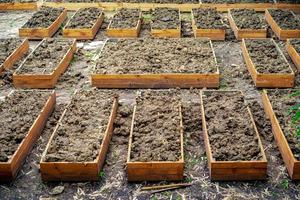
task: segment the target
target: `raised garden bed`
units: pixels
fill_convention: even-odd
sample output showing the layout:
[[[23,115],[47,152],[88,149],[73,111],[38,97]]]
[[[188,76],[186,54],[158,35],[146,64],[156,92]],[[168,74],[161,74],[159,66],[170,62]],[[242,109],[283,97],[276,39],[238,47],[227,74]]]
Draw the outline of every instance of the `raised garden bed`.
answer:
[[[293,12],[289,10],[273,9],[267,9],[265,12],[265,16],[266,20],[278,38],[282,40],[285,40],[289,38],[300,38],[300,19],[296,17],[294,13]]]
[[[230,25],[234,33],[235,37],[239,40],[243,39],[244,38],[266,38],[267,34],[266,23],[265,23],[263,18],[261,18],[259,14],[253,9],[231,9],[229,10],[228,11],[228,17]]]
[[[151,35],[155,37],[163,37],[176,38],[180,38],[181,36],[181,20],[180,13],[179,9],[167,8],[155,8],[153,12],[153,19],[151,23]]]
[[[208,38],[212,40],[225,40],[225,36],[226,28],[222,20],[221,15],[215,10],[217,9],[193,9],[191,13],[192,17],[192,26],[195,38]]]
[[[99,180],[100,176],[99,175],[102,168],[112,135],[113,129],[113,125],[117,110],[118,102],[116,96],[112,93],[108,91],[91,90],[83,91],[83,90],[75,93],[70,103],[64,112],[51,137],[41,158],[40,167],[43,181],[94,181]]]
[[[37,3],[38,2],[34,0],[32,1],[27,1],[9,0],[1,0],[0,3],[0,10],[37,10],[38,6]]]
[[[210,87],[214,88],[219,87],[219,71],[211,41],[207,40],[192,39],[136,39],[108,40],[101,51],[95,67],[91,76],[93,86],[100,88],[173,88],[178,87],[183,88],[198,87]]]
[[[299,109],[293,110],[293,107],[300,104],[300,96],[293,96],[296,92],[300,92],[299,90],[264,90],[262,95],[264,107],[266,113],[272,124],[273,133],[286,167],[290,176],[294,180],[300,180],[300,155],[299,136],[299,132],[297,135],[297,130],[296,123],[300,124],[297,120],[295,124],[292,122],[292,118],[296,113]]]
[[[13,75],[13,83],[15,87],[24,88],[54,88],[57,81],[60,76],[67,68],[76,50],[76,43],[75,39],[60,39],[44,38],[22,63],[16,70]]]
[[[241,91],[201,91],[202,116],[203,132],[211,180],[259,180],[266,179],[267,171],[267,161],[257,128],[253,119],[250,109],[246,106],[244,96]]]
[[[0,103],[1,116],[0,125],[1,123],[0,146],[0,182],[12,181],[16,176],[24,161],[27,155],[31,150],[43,129],[47,119],[52,112],[54,108],[56,100],[56,96],[54,91],[48,91],[16,90],[5,97],[5,100]]]
[[[74,14],[70,20],[66,25],[63,30],[63,37],[81,39],[93,39],[101,26],[102,23],[104,18],[104,14],[102,10],[98,8],[91,7],[89,8],[84,8],[80,9]]]
[[[59,28],[67,17],[67,13],[66,9],[62,8],[53,8],[45,6],[42,6],[38,11],[34,13],[32,17],[19,29],[19,36],[22,37],[26,37],[30,39],[40,39],[50,37],[52,37],[54,34]]]
[[[184,161],[183,142],[183,130],[180,95],[174,91],[144,91],[137,96],[133,114],[132,123],[129,141],[127,164],[128,181],[148,181],[171,180],[182,180],[183,178]]]
[[[275,88],[284,88],[293,87],[294,83],[295,75],[293,71],[285,57],[273,39],[259,39],[253,40],[247,39],[243,39],[242,44],[243,55],[249,72],[254,82],[256,87]]]
[[[106,30],[106,34],[108,37],[129,38],[135,38],[139,36],[139,33],[141,28],[142,18],[142,14],[141,10],[137,9],[119,9],[113,17],[108,26]]]
[[[286,48],[289,55],[293,61],[296,66],[297,66],[298,70],[300,70],[300,39],[288,39],[287,41]]]

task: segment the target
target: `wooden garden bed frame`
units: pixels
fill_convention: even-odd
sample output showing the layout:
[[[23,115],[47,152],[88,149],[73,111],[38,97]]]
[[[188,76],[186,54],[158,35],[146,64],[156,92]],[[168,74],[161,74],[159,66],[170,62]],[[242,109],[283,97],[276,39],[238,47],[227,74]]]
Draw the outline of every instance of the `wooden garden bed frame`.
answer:
[[[37,10],[38,6],[38,2],[16,2],[12,3],[0,3],[0,10]]]
[[[243,56],[246,63],[246,65],[251,76],[255,84],[255,86],[261,88],[261,87],[268,88],[286,88],[293,87],[294,85],[295,75],[293,71],[285,57],[280,49],[273,39],[270,40],[275,44],[277,50],[283,57],[291,72],[292,73],[258,73],[256,69],[254,63],[253,63],[248,51],[245,43],[245,39],[243,39],[242,42],[242,46]]]
[[[267,175],[267,161],[263,146],[251,112],[248,106],[247,107],[249,115],[251,119],[251,124],[252,124],[258,139],[258,144],[262,154],[262,159],[255,161],[217,161],[213,158],[208,132],[205,116],[205,109],[203,103],[203,92],[211,92],[208,90],[204,91],[201,91],[200,97],[201,101],[201,106],[202,124],[204,136],[204,139],[210,175],[211,180],[216,181],[230,181],[234,180],[238,181],[251,180],[262,180],[266,179]],[[239,92],[243,95],[242,91],[212,91],[215,92]]]
[[[291,150],[284,134],[282,130],[279,122],[272,107],[272,105],[269,97],[266,90],[265,89],[262,93],[262,98],[265,112],[267,116],[270,120],[272,125],[272,131],[284,162],[290,176],[292,180],[300,180],[300,161],[295,158],[294,155]]]
[[[68,51],[64,56],[55,69],[49,74],[18,74],[18,72],[23,66],[26,62],[26,58],[15,72],[14,71],[13,77],[13,81],[14,87],[21,88],[54,88],[61,74],[63,74],[66,70],[70,63],[77,48],[76,47],[76,41],[74,38],[73,42]],[[28,57],[43,43],[45,39],[41,41],[31,53]]]
[[[16,176],[27,156],[29,154],[35,143],[39,137],[45,125],[48,118],[51,114],[55,106],[56,102],[56,94],[53,90],[45,104],[38,116],[33,123],[29,130],[27,134],[19,145],[18,149],[14,152],[13,156],[6,162],[0,162],[0,182],[8,182],[14,180]],[[31,90],[26,90],[22,92],[27,92]],[[46,92],[44,91],[36,91],[39,92]],[[9,94],[10,96],[13,92],[13,91]]]
[[[297,66],[298,70],[300,70],[300,55],[293,46],[290,42],[290,40],[288,39],[286,44],[286,48],[289,55],[293,61],[296,66]]]
[[[71,162],[46,162],[45,159],[47,153],[52,141],[58,130],[62,121],[66,114],[72,102],[71,101],[64,111],[57,125],[48,142],[45,150],[42,155],[40,163],[41,176],[43,181],[95,181],[99,180],[100,176],[99,175],[104,164],[107,151],[108,151],[110,141],[113,133],[113,129],[114,121],[116,117],[118,106],[118,98],[116,97],[113,102],[108,122],[99,151],[98,155],[94,161],[82,162],[75,162],[77,161]]]
[[[227,12],[229,8],[230,9],[253,9],[257,11],[263,12],[266,10],[264,9],[272,8],[276,8],[276,4],[274,3],[201,3],[201,6],[209,8],[215,8],[220,12]]]

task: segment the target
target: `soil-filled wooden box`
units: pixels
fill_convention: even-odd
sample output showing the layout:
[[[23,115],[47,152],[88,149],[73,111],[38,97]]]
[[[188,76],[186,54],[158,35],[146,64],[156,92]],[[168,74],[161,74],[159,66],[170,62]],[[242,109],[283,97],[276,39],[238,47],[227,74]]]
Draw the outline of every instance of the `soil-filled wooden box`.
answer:
[[[208,160],[208,164],[211,180],[217,181],[218,180],[227,181],[235,180],[239,181],[246,180],[261,180],[266,179],[267,173],[267,161],[261,141],[251,112],[248,106],[246,106],[243,93],[240,91],[201,91],[201,102],[202,122],[205,146]]]
[[[32,2],[20,2],[6,3],[2,3],[1,1],[0,6],[0,10],[37,10],[38,7],[37,2],[38,1],[34,1]]]
[[[84,9],[79,9],[72,17],[66,25],[63,30],[63,37],[70,38],[74,38],[78,39],[83,40],[93,39],[97,33],[99,29],[100,28],[104,18],[104,12],[97,8],[82,8]],[[76,27],[76,23],[80,23],[77,21],[82,20],[83,20],[83,16],[86,19],[85,24],[87,24],[92,23],[89,21],[92,21],[97,17],[97,18],[93,24],[90,28],[86,27],[86,25],[80,25],[83,27]],[[95,11],[100,13],[99,16],[94,16],[93,16]],[[92,16],[87,16],[87,15],[91,15]],[[82,15],[86,14],[86,16]],[[85,13],[83,12],[88,12],[86,13]],[[90,9],[90,14],[89,12]],[[90,18],[92,17],[93,19]]]
[[[128,181],[151,181],[174,180],[183,180],[184,161],[183,140],[183,130],[180,95],[177,93],[166,90],[164,91],[142,91],[136,100],[136,105],[134,109],[129,140],[127,163],[127,169]],[[166,145],[173,148],[164,148]],[[155,129],[155,125],[158,125]]]
[[[42,156],[40,164],[40,168],[43,181],[95,181],[99,180],[102,167],[104,163],[113,131],[113,126],[116,115],[118,103],[117,96],[108,92],[101,91],[96,89],[76,92],[70,103],[62,115],[50,139]],[[74,120],[81,122],[73,124]]]
[[[249,72],[253,80],[256,87],[273,88],[286,88],[293,87],[294,85],[295,74],[294,73],[288,62],[280,49],[273,39],[258,39],[254,40],[246,39],[242,39],[242,48],[243,56],[247,66]],[[274,59],[272,54],[277,54],[277,57]],[[248,49],[251,47],[253,50]],[[265,52],[268,52],[268,56]],[[252,52],[254,54],[251,56]]]
[[[289,55],[293,61],[296,66],[297,66],[298,70],[300,70],[300,52],[297,51],[298,48],[299,50],[300,44],[300,38],[299,40],[295,39],[288,39],[286,44],[286,48]],[[295,45],[299,46],[297,49],[295,46]],[[297,43],[298,44],[293,44],[293,43]]]
[[[280,40],[285,40],[289,38],[300,38],[300,20],[292,11],[286,10],[278,10],[266,9],[265,14],[265,18],[271,28],[276,35]],[[285,16],[279,20],[283,20],[282,23],[283,24],[287,23],[287,21],[289,21],[293,20],[294,22],[294,24],[290,24],[289,26],[284,28],[279,25],[277,21],[273,18],[270,12],[288,12],[289,16]]]
[[[280,118],[286,115],[286,113],[290,111],[284,109],[286,106],[288,101],[297,99],[299,105],[300,101],[299,96],[294,96],[291,94],[298,92],[299,94],[299,90],[283,90],[277,91],[273,90],[264,90],[262,94],[263,103],[265,112],[267,116],[270,120],[272,124],[272,131],[284,162],[290,176],[294,180],[300,180],[300,163],[299,156],[296,158],[291,148],[290,143],[287,137],[285,136],[289,134],[284,132],[286,122],[280,122]],[[277,99],[280,96],[280,93],[284,93],[281,101],[277,103],[277,107],[274,107],[273,103],[274,99],[270,96],[269,92],[278,92],[279,94],[275,94]],[[276,110],[281,111],[280,116],[276,115]],[[289,135],[289,139],[297,137],[295,132],[295,136]],[[290,104],[291,107],[296,104]],[[293,120],[290,117],[289,121]],[[293,144],[294,148],[297,145]]]
[[[2,132],[0,133],[2,142],[7,137],[7,144],[0,144],[2,153],[1,151],[0,162],[0,182],[12,181],[16,176],[27,156],[30,152],[41,133],[48,118],[54,109],[56,101],[56,95],[54,91],[16,90],[9,94],[1,104],[1,109],[2,113],[1,122]],[[19,129],[14,132],[8,133],[14,128]],[[6,145],[11,143],[11,147]],[[17,123],[13,122],[17,120]],[[4,133],[9,134],[9,136]]]
[[[54,88],[61,74],[64,73],[72,59],[73,55],[76,51],[76,39],[60,39],[44,38],[37,46],[13,74],[13,83],[15,87],[22,88]]]

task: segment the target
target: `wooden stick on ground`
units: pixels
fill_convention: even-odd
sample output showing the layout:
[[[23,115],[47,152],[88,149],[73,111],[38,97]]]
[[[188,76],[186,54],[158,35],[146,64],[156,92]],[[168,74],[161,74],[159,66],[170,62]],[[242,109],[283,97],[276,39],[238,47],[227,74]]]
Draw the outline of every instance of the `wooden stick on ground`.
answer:
[[[184,187],[190,186],[193,184],[189,183],[180,183],[176,184],[172,184],[164,185],[150,186],[146,187],[142,187],[141,190],[153,190],[166,189],[170,189]]]

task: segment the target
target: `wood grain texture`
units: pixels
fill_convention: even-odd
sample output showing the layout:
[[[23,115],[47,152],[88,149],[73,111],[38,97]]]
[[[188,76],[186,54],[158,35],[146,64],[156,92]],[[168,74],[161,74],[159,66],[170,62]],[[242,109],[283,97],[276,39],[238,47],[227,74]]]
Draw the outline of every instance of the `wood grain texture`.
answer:
[[[14,3],[0,3],[0,10],[37,10],[38,6],[38,2],[18,2]]]
[[[300,55],[293,46],[290,42],[290,41],[288,38],[286,45],[286,49],[289,55],[298,69],[299,71],[300,69]]]

